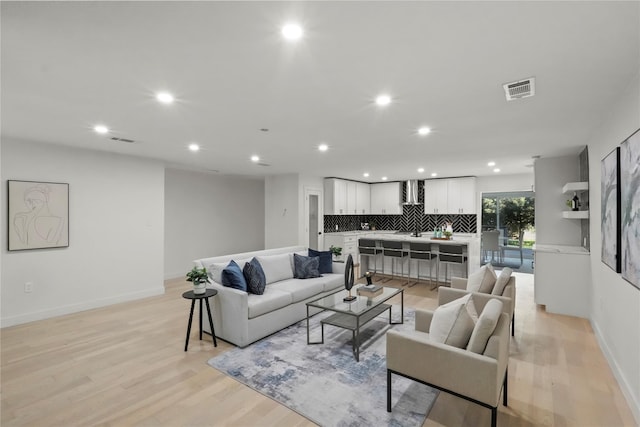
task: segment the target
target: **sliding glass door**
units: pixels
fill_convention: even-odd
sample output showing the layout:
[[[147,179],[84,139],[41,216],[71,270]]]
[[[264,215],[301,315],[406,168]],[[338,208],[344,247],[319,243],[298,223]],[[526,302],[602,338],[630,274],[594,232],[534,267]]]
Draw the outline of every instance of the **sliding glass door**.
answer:
[[[535,198],[533,192],[502,192],[498,193],[483,193],[482,202],[482,218],[483,246],[491,250],[483,250],[482,263],[490,262],[497,266],[507,266],[522,272],[533,272],[533,258],[532,247],[535,242]],[[496,238],[494,234],[498,234],[498,249],[494,250],[496,244],[491,240]],[[493,230],[498,231],[491,233],[484,233]]]

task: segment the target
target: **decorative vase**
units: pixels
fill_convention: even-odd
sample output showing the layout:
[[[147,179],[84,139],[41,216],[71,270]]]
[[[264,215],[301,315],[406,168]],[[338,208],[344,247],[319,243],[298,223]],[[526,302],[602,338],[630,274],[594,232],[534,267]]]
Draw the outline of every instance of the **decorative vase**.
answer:
[[[195,294],[204,294],[206,291],[206,283],[204,282],[200,282],[202,283],[194,283],[193,288],[194,295]]]

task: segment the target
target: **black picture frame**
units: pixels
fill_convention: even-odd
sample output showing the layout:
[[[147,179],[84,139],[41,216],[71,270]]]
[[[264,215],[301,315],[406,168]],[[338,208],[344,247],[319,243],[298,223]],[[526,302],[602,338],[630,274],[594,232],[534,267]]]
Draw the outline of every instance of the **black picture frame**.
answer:
[[[69,247],[69,183],[39,181],[7,180],[8,203],[7,230],[7,243],[8,251],[18,251]]]
[[[601,160],[601,261],[619,274],[621,270],[621,258],[620,254],[621,242],[621,196],[620,173],[620,148],[617,147]]]
[[[620,144],[620,151],[621,218],[621,269],[622,277],[636,288],[640,289],[640,128]]]

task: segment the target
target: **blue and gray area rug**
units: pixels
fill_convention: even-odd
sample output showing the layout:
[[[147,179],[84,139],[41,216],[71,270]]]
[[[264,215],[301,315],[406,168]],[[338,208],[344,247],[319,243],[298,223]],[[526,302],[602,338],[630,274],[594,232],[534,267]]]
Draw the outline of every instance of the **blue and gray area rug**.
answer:
[[[388,316],[384,314],[368,323],[361,334],[360,362],[356,362],[352,352],[351,332],[337,327],[325,326],[324,344],[307,345],[306,324],[304,320],[243,349],[236,348],[209,360],[208,364],[255,390],[271,398],[321,426],[422,426],[439,392],[417,382],[393,375],[392,413],[386,412],[386,332],[391,328],[398,330],[414,329],[414,311],[405,309],[404,325],[388,325]],[[320,341],[320,319],[329,313],[322,313],[311,318],[311,341]],[[393,306],[394,317],[399,316],[399,307]]]

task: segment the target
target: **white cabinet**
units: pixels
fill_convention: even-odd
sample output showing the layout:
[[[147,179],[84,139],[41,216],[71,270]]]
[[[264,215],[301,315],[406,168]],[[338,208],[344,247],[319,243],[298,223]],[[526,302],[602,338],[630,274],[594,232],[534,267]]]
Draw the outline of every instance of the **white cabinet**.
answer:
[[[476,214],[476,181],[474,177],[467,177],[448,180],[448,214]]]
[[[358,241],[359,235],[355,233],[344,234],[327,233],[325,236],[325,250],[329,250],[331,246],[341,247],[342,249],[341,255],[343,260],[347,260],[348,255],[352,255],[353,260],[355,264],[359,263]]]
[[[402,213],[401,196],[400,183],[396,182],[388,183],[371,184],[370,188],[371,192],[370,196],[371,214],[396,215],[401,215]]]
[[[425,210],[425,214],[442,214],[447,213],[448,205],[448,180],[442,179],[435,180],[425,180],[424,190],[425,194],[424,200]]]
[[[328,215],[353,214],[370,214],[370,193],[369,184],[333,178],[324,179],[324,213]]]
[[[425,214],[474,214],[477,212],[476,205],[476,180],[473,176],[463,178],[425,180],[424,188],[425,194]]]
[[[324,214],[330,215],[345,214],[347,213],[347,181],[332,178],[330,179],[325,179],[324,184]]]
[[[356,183],[356,191],[355,214],[369,214],[371,210],[370,207],[370,185],[365,183]]]

